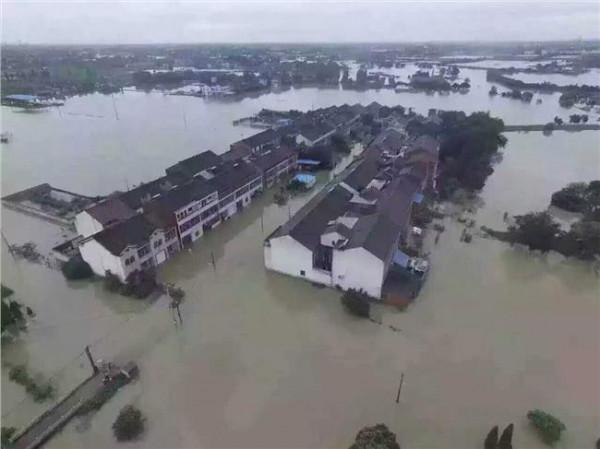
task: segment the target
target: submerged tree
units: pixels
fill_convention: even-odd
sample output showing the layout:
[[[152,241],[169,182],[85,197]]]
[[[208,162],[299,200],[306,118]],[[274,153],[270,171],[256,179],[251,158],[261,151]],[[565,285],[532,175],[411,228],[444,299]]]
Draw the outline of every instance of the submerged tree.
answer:
[[[512,449],[512,438],[514,426],[511,422],[503,431],[498,443],[498,449]]]
[[[66,263],[62,265],[61,270],[63,274],[67,280],[77,280],[86,279],[92,277],[94,274],[89,264],[83,260],[82,256],[75,256],[70,258]]]
[[[129,441],[136,438],[143,433],[145,425],[145,418],[139,409],[132,405],[128,405],[122,408],[117,418],[112,427],[114,434],[118,441]]]
[[[388,429],[386,425],[382,424],[378,424],[371,427],[365,427],[359,431],[356,436],[355,441],[350,447],[350,449],[400,449],[400,446],[396,439],[396,435]]]
[[[18,430],[14,427],[6,427],[2,426],[1,429],[1,445],[0,447],[3,449],[8,449],[13,446],[12,445],[12,441],[13,437],[17,431]]]
[[[512,242],[526,245],[533,250],[539,250],[546,252],[552,249],[556,238],[560,232],[560,225],[556,223],[550,214],[546,212],[538,212],[517,216],[515,218],[515,225],[509,227],[509,234]]]
[[[361,290],[348,289],[341,297],[341,301],[347,311],[354,315],[365,318],[369,318],[370,314],[370,297]]]
[[[552,444],[560,439],[562,431],[566,430],[566,426],[557,418],[541,410],[537,409],[528,412],[527,417],[532,424],[538,431],[541,437],[546,444]]]
[[[494,426],[490,431],[486,437],[484,441],[484,449],[497,449],[498,447],[498,433],[499,431],[498,426]]]

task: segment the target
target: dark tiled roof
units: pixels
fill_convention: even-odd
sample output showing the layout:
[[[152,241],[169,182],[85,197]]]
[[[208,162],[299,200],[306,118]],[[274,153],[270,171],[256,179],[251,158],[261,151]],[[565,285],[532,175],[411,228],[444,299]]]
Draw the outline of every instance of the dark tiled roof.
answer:
[[[311,141],[314,141],[327,134],[334,130],[333,126],[323,123],[307,123],[299,126],[299,134],[305,137]]]
[[[385,261],[396,251],[396,243],[402,230],[400,226],[392,221],[385,214],[380,214],[368,235],[363,245],[365,249],[383,261]]]
[[[422,149],[427,151],[435,155],[438,155],[439,142],[434,138],[428,135],[422,135],[416,139],[413,145],[413,149]]]
[[[407,231],[414,195],[418,188],[416,181],[404,176],[395,179],[386,187],[382,190],[376,209],[370,209],[373,213],[361,216],[352,229],[352,237],[346,247],[351,248],[362,247],[381,260],[388,260],[392,252],[396,249],[395,245],[401,235]]]
[[[351,172],[344,178],[344,182],[355,190],[359,191],[365,188],[376,176],[379,170],[379,153],[375,148],[370,148],[365,150],[363,159],[352,172]]]
[[[275,141],[279,138],[279,134],[274,130],[269,128],[263,131],[243,139],[231,145],[233,146],[241,143],[253,148],[263,145],[276,142]]]
[[[219,165],[222,161],[222,159],[212,151],[208,150],[183,160],[166,169],[167,175],[175,175],[182,174],[189,178],[202,171]]]
[[[352,230],[353,232],[352,237],[345,248],[356,248],[361,247],[380,259],[385,261],[395,249],[395,244],[401,232],[401,227],[384,214],[377,213],[360,217]]]
[[[385,215],[398,225],[402,226],[402,231],[405,231],[409,221],[414,194],[419,190],[419,183],[414,179],[409,176],[400,176],[392,181],[387,187],[383,189],[382,194],[378,202],[378,212]]]
[[[397,130],[392,128],[388,128],[378,135],[371,144],[372,147],[376,147],[381,151],[387,151],[392,152],[396,151],[400,149],[404,142],[404,138],[402,134]]]
[[[139,214],[116,225],[105,229],[94,235],[93,238],[113,255],[119,256],[127,246],[142,246],[147,243],[149,238],[153,232],[157,229],[144,215]]]
[[[327,226],[324,230],[322,234],[325,234],[331,232],[336,232],[345,237],[349,239],[352,235],[352,230],[342,223],[337,222]]]
[[[226,152],[221,155],[222,160],[226,162],[230,162],[245,158],[249,156],[252,152],[251,148],[247,146],[243,145],[232,145],[230,150]]]
[[[200,200],[215,192],[216,188],[207,181],[202,178],[196,178],[191,181],[183,185],[173,189],[160,197],[144,205],[144,212],[151,213],[159,219],[165,220],[163,222],[169,225],[171,216],[179,209],[194,201]]]
[[[134,188],[126,192],[120,193],[119,198],[132,209],[136,210],[142,207],[143,203],[150,200],[158,195],[161,195],[167,192],[172,186],[171,180],[166,177],[162,177],[149,182],[141,184]]]
[[[104,226],[106,226],[132,217],[137,213],[128,206],[122,200],[117,197],[109,197],[109,198],[85,210],[90,215],[96,220]]]
[[[296,155],[295,151],[285,146],[281,146],[271,150],[267,151],[252,158],[251,161],[256,167],[263,172],[265,172],[280,163]]]
[[[261,175],[257,168],[243,160],[240,160],[236,162],[226,162],[221,165],[213,172],[214,177],[208,181],[212,187],[217,189],[221,199],[233,191],[243,186],[252,180],[261,176]]]
[[[352,194],[342,187],[337,186],[330,190],[325,189],[320,192],[307,203],[287,222],[275,231],[269,238],[274,238],[285,235],[289,235],[312,251],[320,242],[320,236],[327,227],[330,221],[336,219],[347,210]]]

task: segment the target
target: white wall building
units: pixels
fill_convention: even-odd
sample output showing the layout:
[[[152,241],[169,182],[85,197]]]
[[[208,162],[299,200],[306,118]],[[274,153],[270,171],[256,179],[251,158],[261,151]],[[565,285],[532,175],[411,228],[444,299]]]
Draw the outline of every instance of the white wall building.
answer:
[[[179,250],[179,242],[175,228],[162,229],[154,225],[145,215],[138,215],[130,219],[117,224],[83,240],[79,247],[82,257],[97,275],[104,276],[109,271],[119,277],[120,281],[125,282],[128,276],[134,271],[147,269],[162,263]]]
[[[274,231],[264,242],[264,258],[266,268],[275,271],[321,284],[346,290],[350,289],[361,290],[372,297],[382,299],[383,287],[394,258],[409,230],[410,216],[415,192],[419,190],[420,180],[402,175],[384,183],[377,183],[371,188],[360,194],[344,181],[334,187],[323,191],[313,198],[286,223]]]
[[[113,225],[121,221],[126,220],[134,216],[137,213],[133,210],[117,197],[110,197],[90,207],[76,215],[75,220],[75,227],[80,236],[87,237],[101,231],[105,228]]]

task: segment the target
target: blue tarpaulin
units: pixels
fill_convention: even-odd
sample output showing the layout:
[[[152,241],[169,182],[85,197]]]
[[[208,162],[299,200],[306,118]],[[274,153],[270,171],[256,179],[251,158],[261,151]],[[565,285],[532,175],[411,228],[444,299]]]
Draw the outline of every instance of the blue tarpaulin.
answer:
[[[309,165],[316,166],[321,164],[321,162],[316,160],[308,159],[298,159],[297,162],[300,165]]]
[[[393,260],[394,263],[402,267],[406,268],[410,259],[410,257],[406,254],[400,250],[397,250],[394,255]]]
[[[295,175],[294,179],[303,184],[308,188],[312,187],[316,182],[316,177],[312,175],[303,173],[299,173]]]
[[[413,202],[419,204],[423,201],[424,197],[423,193],[415,192],[413,196]]]

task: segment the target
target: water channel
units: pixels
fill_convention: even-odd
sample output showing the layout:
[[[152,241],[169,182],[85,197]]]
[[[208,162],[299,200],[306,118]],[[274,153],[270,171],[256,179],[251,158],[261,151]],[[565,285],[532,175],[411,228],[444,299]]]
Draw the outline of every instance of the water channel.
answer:
[[[352,319],[341,308],[337,292],[265,271],[262,261],[262,239],[304,203],[308,196],[297,197],[284,207],[274,205],[268,193],[241,214],[201,239],[192,251],[182,253],[159,270],[160,277],[186,289],[182,326],[176,328],[164,297],[150,304],[108,294],[99,282],[67,283],[58,271],[11,258],[2,246],[2,281],[38,313],[29,330],[19,340],[2,346],[2,424],[24,425],[47,406],[33,403],[6,375],[10,364],[27,362],[32,371],[53,377],[62,395],[89,371],[82,349],[88,343],[96,357],[138,361],[141,379],[121,392],[90,419],[75,421],[46,445],[51,448],[117,447],[110,427],[122,405],[133,402],[148,415],[148,430],[143,439],[128,447],[246,447],[347,447],[360,427],[384,421],[397,434],[404,448],[478,448],[490,427],[515,422],[515,448],[545,447],[525,422],[528,409],[543,408],[561,418],[569,428],[557,448],[590,448],[600,434],[600,283],[590,266],[553,255],[540,256],[477,236],[470,245],[458,241],[462,227],[451,218],[445,219],[446,230],[436,246],[430,241],[432,272],[419,298],[403,313],[387,307],[376,308],[383,325]],[[257,113],[261,108],[304,110],[334,104],[377,101],[387,105],[402,104],[424,114],[429,108],[489,111],[509,124],[542,123],[574,112],[558,107],[557,95],[541,95],[543,103],[489,97],[484,70],[465,70],[473,87],[470,93],[446,95],[304,88],[228,102],[127,91],[114,97],[98,95],[72,98],[62,108],[38,113],[22,113],[2,107],[2,130],[12,132],[13,140],[2,148],[2,194],[43,182],[82,193],[106,193],[159,176],[167,165],[207,148],[221,153],[234,141],[256,130],[232,126],[231,120]],[[509,133],[507,146],[481,194],[481,203],[475,214],[478,225],[501,227],[503,212],[514,214],[547,208],[551,193],[570,182],[597,179],[600,171],[600,132],[588,131],[576,133],[556,132],[552,135]],[[2,231],[11,242],[35,241],[45,251],[62,238],[60,227],[3,209]],[[401,372],[406,377],[399,405],[394,400]],[[216,270],[210,263],[212,253],[216,258]],[[330,177],[322,173],[320,186]]]

